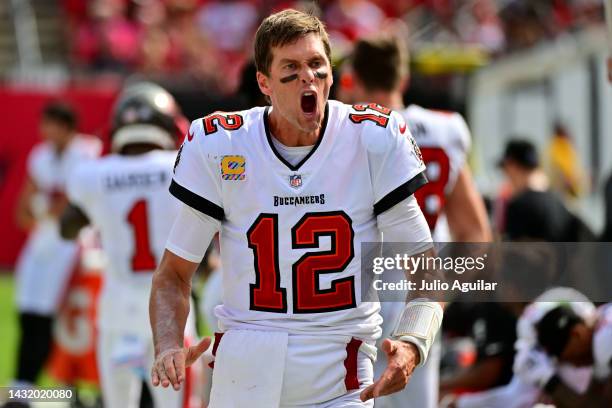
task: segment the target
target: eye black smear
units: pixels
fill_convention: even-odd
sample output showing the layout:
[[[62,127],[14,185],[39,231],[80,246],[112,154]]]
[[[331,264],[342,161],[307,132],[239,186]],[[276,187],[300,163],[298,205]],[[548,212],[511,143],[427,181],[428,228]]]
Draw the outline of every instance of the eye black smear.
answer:
[[[297,74],[294,74],[287,76],[280,79],[280,82],[283,83],[287,83],[297,79],[298,77],[298,75]]]
[[[327,72],[323,71],[315,71],[314,74],[318,79],[323,79],[327,78],[328,74]]]

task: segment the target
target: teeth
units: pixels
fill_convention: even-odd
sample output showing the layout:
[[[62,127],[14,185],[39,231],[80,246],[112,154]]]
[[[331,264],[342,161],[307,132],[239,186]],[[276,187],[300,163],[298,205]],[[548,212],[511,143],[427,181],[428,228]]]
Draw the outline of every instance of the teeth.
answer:
[[[307,96],[312,96],[315,94],[312,92],[306,92],[302,95]]]

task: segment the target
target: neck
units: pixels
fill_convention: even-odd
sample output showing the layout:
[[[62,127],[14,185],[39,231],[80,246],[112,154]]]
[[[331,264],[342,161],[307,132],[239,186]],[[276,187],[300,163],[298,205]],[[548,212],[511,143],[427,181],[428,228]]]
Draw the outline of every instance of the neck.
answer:
[[[534,169],[536,170],[527,171],[518,179],[515,182],[515,192],[521,192],[527,189],[535,191],[544,191],[548,190],[549,186],[548,178],[541,169]]]
[[[288,147],[311,146],[316,144],[321,134],[322,124],[324,120],[324,116],[322,117],[318,127],[312,131],[307,131],[298,127],[289,121],[274,109],[271,109],[268,116],[268,122],[270,131],[279,142]]]
[[[373,92],[366,93],[363,99],[368,102],[373,102],[378,104],[389,108],[395,110],[400,110],[404,108],[403,99],[402,94],[398,91],[371,91]]]
[[[549,188],[549,184],[548,179],[544,172],[539,169],[537,169],[530,173],[527,179],[528,187],[533,190],[538,191],[544,191]]]
[[[57,154],[62,154],[70,143],[74,136],[75,135],[70,135],[68,138],[60,142],[54,144],[54,148]]]

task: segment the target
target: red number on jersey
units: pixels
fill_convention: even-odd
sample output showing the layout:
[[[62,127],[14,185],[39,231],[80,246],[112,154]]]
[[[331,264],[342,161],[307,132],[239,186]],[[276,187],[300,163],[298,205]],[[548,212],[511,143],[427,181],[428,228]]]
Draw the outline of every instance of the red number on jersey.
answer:
[[[353,105],[353,109],[357,111],[361,111],[362,112],[368,110],[372,110],[387,116],[391,114],[392,110],[391,109],[375,103],[370,103],[365,105],[361,104]]]
[[[306,252],[293,266],[293,277],[294,313],[319,313],[356,307],[354,284],[354,276],[339,279],[332,281],[330,289],[319,289],[319,275],[323,273],[335,273],[343,271],[354,257],[353,239],[354,233],[351,226],[351,220],[343,211],[322,213],[307,213],[292,229],[292,248],[296,249],[305,248],[318,248],[320,236],[330,236],[332,242],[330,251]]]
[[[287,308],[286,289],[280,287],[280,271],[278,259],[278,214],[261,214],[248,231],[247,236],[249,246],[254,252],[254,264],[256,276],[256,283],[250,285],[250,310],[256,310],[283,313],[287,313]]]
[[[128,214],[127,221],[133,228],[135,252],[132,257],[131,264],[133,272],[145,272],[155,270],[157,263],[150,247],[148,222],[147,211],[147,202],[144,200],[139,200],[134,205]]]
[[[350,114],[349,119],[354,123],[361,123],[365,121],[371,121],[377,124],[377,126],[386,127],[388,123],[389,119],[389,115],[391,114],[391,109],[373,103],[365,105],[353,105],[353,109],[360,112],[366,112],[367,110],[374,111],[374,112],[365,113],[361,114]]]
[[[354,276],[331,281],[331,289],[319,290],[319,274],[341,272],[350,262],[354,256],[352,221],[345,213],[339,212],[307,213],[292,229],[292,248],[318,248],[318,239],[322,236],[330,236],[332,240],[331,251],[309,252],[303,255],[293,266],[293,279],[294,313],[320,313],[356,307],[354,283]],[[287,312],[286,289],[280,287],[280,272],[278,258],[278,214],[261,214],[256,220],[247,233],[249,248],[253,249],[256,281],[250,288],[250,309],[282,313]]]
[[[420,147],[423,160],[427,167],[427,177],[429,182],[416,191],[415,195],[428,223],[430,229],[433,230],[444,207],[446,195],[445,194],[445,189],[449,179],[450,169],[450,164],[449,159],[444,150],[440,148],[428,147]]]
[[[236,130],[240,128],[243,124],[243,118],[241,115],[233,113],[216,112],[207,116],[203,119],[204,125],[204,130],[206,135],[209,135],[218,131],[217,125],[221,126],[224,130]]]

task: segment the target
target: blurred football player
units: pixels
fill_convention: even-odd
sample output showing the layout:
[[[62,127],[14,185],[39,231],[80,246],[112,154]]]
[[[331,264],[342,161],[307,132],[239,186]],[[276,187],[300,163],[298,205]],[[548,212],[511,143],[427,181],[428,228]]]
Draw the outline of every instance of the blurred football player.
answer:
[[[143,380],[149,380],[148,372],[153,362],[154,355],[148,317],[148,301],[152,274],[157,266],[174,218],[181,204],[168,193],[179,139],[181,115],[173,97],[161,87],[151,83],[137,83],[127,88],[120,96],[113,110],[111,144],[112,154],[78,167],[69,178],[67,192],[71,205],[62,218],[62,235],[73,239],[84,225],[91,224],[99,230],[103,249],[108,259],[99,306],[98,326],[99,334],[97,354],[105,407],[138,407]],[[151,387],[152,398],[156,407],[179,407],[183,404],[184,393]],[[194,322],[189,320],[186,327],[187,337],[195,335]]]
[[[549,310],[540,318],[536,325],[537,340],[534,347],[518,355],[514,364],[514,371],[524,382],[536,386],[549,396],[557,407],[608,407],[612,405],[612,304],[606,304],[598,308],[593,320],[580,315],[571,304],[563,303]],[[575,367],[592,367],[592,378],[585,390],[577,390],[574,384],[569,383],[559,375],[560,364],[569,364]]]
[[[350,61],[351,89],[344,91],[349,92],[354,102],[372,102],[392,108],[403,116],[420,149],[427,168],[426,173],[429,183],[414,193],[427,220],[435,241],[484,242],[492,238],[483,200],[475,188],[467,162],[470,144],[470,133],[465,121],[458,113],[432,111],[413,104],[404,108],[402,96],[408,82],[408,63],[403,47],[396,38],[387,35],[357,41]],[[435,343],[425,370],[418,370],[405,391],[376,401],[377,407],[394,406],[421,407],[436,407],[438,399],[439,343]],[[383,331],[388,331],[402,309],[401,303],[383,302],[381,311],[384,321],[392,324],[383,324]],[[380,357],[376,365],[376,372],[384,370],[386,360]]]
[[[543,316],[556,307],[564,305],[571,307],[574,312],[587,322],[594,322],[596,314],[596,309],[586,296],[571,288],[563,287],[558,287],[547,290],[530,303],[522,311],[517,324],[517,340],[515,345],[516,351],[515,361],[524,361],[530,354],[537,344],[537,326]],[[484,391],[461,395],[446,399],[445,406],[460,408],[484,408],[495,407],[518,408],[532,407],[542,400],[542,390],[531,382],[526,382],[522,376],[517,374],[515,365],[512,380],[506,385],[489,389]],[[583,392],[587,387],[590,380],[592,371],[590,368],[576,367],[567,363],[559,363],[557,372],[564,382],[577,392]]]
[[[381,232],[392,241],[415,242],[415,254],[431,249],[431,234],[413,195],[426,181],[423,173],[425,168],[402,117],[377,104],[350,106],[327,99],[332,83],[329,39],[321,22],[315,16],[287,9],[264,19],[255,36],[255,57],[259,88],[271,101],[272,106],[231,113],[218,112],[193,122],[178,161],[170,191],[185,203],[168,240],[167,249],[154,277],[151,298],[151,317],[157,357],[152,376],[154,384],[181,388],[193,349],[183,347],[182,334],[187,312],[191,278],[215,232],[220,231],[224,301],[215,309],[222,332],[215,335],[211,407],[275,407],[279,406],[372,407],[374,397],[402,390],[416,366],[425,363],[429,349],[442,320],[442,305],[425,300],[408,302],[391,339],[384,340],[382,347],[390,362],[384,374],[374,383],[372,361],[375,356],[375,341],[380,335],[379,303],[361,301],[361,242],[378,241]]]
[[[352,86],[351,93],[353,102],[373,102],[394,109],[403,116],[420,150],[427,168],[426,173],[429,183],[415,194],[431,229],[434,241],[441,242],[455,241],[460,242],[485,242],[491,240],[491,232],[483,200],[475,187],[467,159],[471,143],[470,131],[460,113],[431,110],[412,104],[405,108],[402,95],[409,83],[408,60],[404,46],[398,39],[390,35],[382,35],[376,38],[362,39],[356,42],[350,61],[350,71],[352,75]]]
[[[17,367],[17,381],[23,385],[33,384],[47,360],[51,348],[53,318],[61,302],[61,298],[77,259],[77,248],[74,243],[62,240],[60,236],[58,220],[67,204],[65,193],[66,178],[78,162],[99,156],[102,143],[97,139],[76,134],[77,118],[72,108],[66,104],[54,102],[44,108],[40,125],[40,132],[44,140],[31,151],[27,163],[27,177],[18,201],[16,216],[18,225],[29,232],[29,236],[16,264],[16,296],[21,334],[21,338]]]

